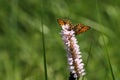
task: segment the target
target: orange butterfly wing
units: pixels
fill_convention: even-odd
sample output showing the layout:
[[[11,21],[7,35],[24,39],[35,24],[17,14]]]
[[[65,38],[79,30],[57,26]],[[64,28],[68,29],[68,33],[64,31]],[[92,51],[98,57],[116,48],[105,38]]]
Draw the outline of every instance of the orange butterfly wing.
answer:
[[[81,33],[85,32],[91,28],[88,26],[86,26],[82,24],[76,24],[78,25],[74,26],[73,30],[74,30],[76,35]]]
[[[65,25],[65,21],[62,19],[57,19],[57,21],[60,26]]]
[[[60,26],[68,24],[69,25],[72,23],[68,20],[61,19],[57,19],[57,23],[58,22]]]
[[[70,31],[73,27],[73,26],[70,21],[70,20],[61,19],[57,19],[58,24],[61,26],[68,24],[70,27]]]

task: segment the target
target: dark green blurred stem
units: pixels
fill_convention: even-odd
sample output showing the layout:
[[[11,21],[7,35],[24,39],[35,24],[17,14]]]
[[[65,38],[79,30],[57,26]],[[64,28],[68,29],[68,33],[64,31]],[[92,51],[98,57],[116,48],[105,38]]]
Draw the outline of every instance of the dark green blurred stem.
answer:
[[[111,65],[111,62],[109,57],[109,53],[107,48],[107,45],[106,46],[105,39],[104,39],[104,36],[101,37],[103,38],[104,46],[105,47],[105,51],[106,51],[106,58],[108,62],[108,66],[109,66],[110,72],[111,72],[112,80],[115,80],[115,77],[113,72],[112,65]],[[99,2],[98,2],[98,0],[96,0],[96,9],[98,13],[98,21],[99,21],[99,23],[101,23],[101,19],[100,19],[100,9],[99,9],[100,0],[99,0]],[[104,32],[104,29],[102,28],[103,33]],[[104,33],[101,34],[101,35],[104,35]],[[99,3],[99,4],[98,3]]]
[[[45,80],[47,80],[47,69],[46,60],[46,56],[45,43],[45,38],[44,33],[43,20],[43,11],[44,7],[43,4],[43,0],[41,0],[41,9],[42,7],[41,16],[41,21],[42,33],[42,40],[43,52],[43,56],[44,66],[45,76]]]
[[[91,56],[92,56],[91,52],[92,48],[92,40],[91,42],[89,52],[86,63],[85,64],[85,69],[87,66],[89,61]],[[83,76],[81,80],[84,80],[85,76]]]
[[[108,63],[111,73],[112,79],[115,80],[115,78],[112,67],[110,59],[109,54],[105,41],[104,37],[103,35],[103,40],[105,47],[106,55]]]
[[[86,63],[85,62],[85,67],[87,67],[90,57],[91,56],[92,56],[91,52],[92,48],[92,40],[91,42],[89,52]]]
[[[9,20],[11,27],[13,27],[16,31],[17,27],[17,11],[16,10],[18,5],[17,0],[12,0],[11,3],[10,7],[11,7],[10,17]]]
[[[45,76],[45,80],[47,80],[47,71],[46,58],[46,54],[45,45],[45,41],[44,32],[43,23],[41,23],[42,25],[42,40],[43,52],[43,56],[44,66]]]

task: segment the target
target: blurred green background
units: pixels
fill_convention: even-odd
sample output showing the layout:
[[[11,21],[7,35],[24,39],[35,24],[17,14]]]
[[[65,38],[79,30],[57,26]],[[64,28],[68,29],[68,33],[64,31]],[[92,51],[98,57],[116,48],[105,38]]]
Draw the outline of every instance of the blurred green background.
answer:
[[[45,47],[47,66],[48,80],[68,80],[69,74],[66,54],[61,36],[60,34],[61,28],[56,21],[57,18],[70,19],[73,24],[82,23],[91,26],[91,30],[76,36],[78,40],[82,54],[83,62],[88,64],[85,64],[86,72],[85,80],[113,80],[113,77],[111,75],[110,65],[108,65],[107,53],[109,54],[110,60],[110,64],[112,65],[113,73],[115,77],[115,80],[120,80],[120,24],[120,0],[0,0],[0,80],[45,80],[44,76],[45,74],[44,70],[43,53],[42,32],[42,27],[43,25],[44,33]],[[88,59],[88,63],[87,62]]]

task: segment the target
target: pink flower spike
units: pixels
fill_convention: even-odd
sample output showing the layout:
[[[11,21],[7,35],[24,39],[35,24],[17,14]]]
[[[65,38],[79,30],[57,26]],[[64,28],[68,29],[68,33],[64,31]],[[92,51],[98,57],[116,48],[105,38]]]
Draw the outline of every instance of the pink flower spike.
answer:
[[[65,47],[67,54],[68,61],[70,73],[72,73],[74,78],[78,78],[84,75],[85,75],[84,64],[82,62],[82,58],[79,45],[78,46],[78,42],[75,36],[75,32],[72,28],[71,30],[71,25],[66,22],[66,24],[65,22],[63,26],[63,24],[61,25],[62,27],[61,33],[62,39],[64,42]]]

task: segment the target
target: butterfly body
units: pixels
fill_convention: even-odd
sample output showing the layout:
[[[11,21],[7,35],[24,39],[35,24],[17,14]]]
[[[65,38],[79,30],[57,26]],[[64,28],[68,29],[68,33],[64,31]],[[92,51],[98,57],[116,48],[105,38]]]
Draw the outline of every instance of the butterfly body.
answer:
[[[90,27],[83,24],[78,24],[74,26],[71,24],[70,20],[57,19],[58,24],[62,27],[62,26],[67,24],[68,26],[69,24],[69,28],[70,26],[69,30],[74,30],[76,35],[81,33],[85,32],[90,29]]]

